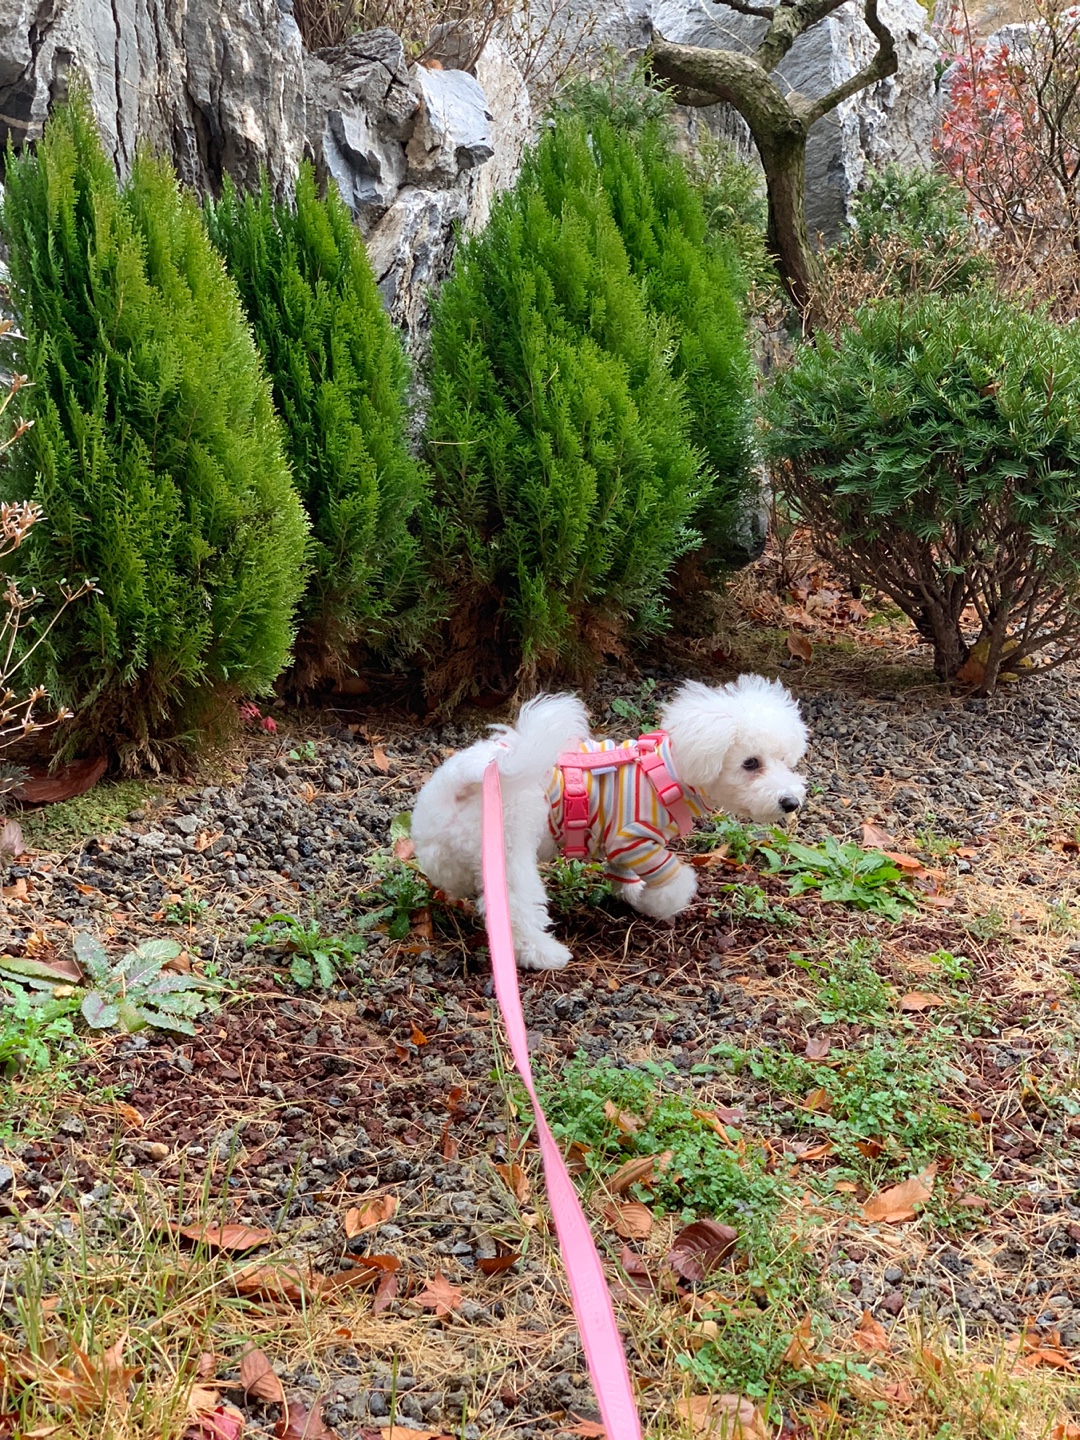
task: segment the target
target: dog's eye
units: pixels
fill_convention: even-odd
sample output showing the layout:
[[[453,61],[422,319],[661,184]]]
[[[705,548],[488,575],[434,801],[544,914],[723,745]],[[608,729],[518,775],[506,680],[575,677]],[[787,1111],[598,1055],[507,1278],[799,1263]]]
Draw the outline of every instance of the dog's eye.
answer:
[[[742,768],[747,771],[758,771],[761,767],[761,761],[756,757],[749,757],[743,761]]]

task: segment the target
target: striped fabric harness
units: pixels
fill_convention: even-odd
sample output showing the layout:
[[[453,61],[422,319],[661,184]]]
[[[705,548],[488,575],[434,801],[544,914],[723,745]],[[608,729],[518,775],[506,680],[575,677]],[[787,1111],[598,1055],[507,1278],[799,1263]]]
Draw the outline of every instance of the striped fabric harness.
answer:
[[[552,832],[567,859],[586,859],[592,849],[591,800],[586,772],[612,772],[632,765],[644,775],[660,809],[655,822],[649,822],[635,813],[629,818],[635,822],[634,833],[641,837],[628,848],[639,851],[643,842],[653,851],[664,847],[664,830],[674,826],[682,836],[691,830],[697,817],[709,809],[702,799],[682,785],[670,768],[666,732],[659,730],[645,734],[623,747],[586,749],[564,752],[558,759],[549,796],[555,806],[561,801],[561,825],[556,826],[554,812],[552,818]],[[601,813],[592,818],[603,829],[606,817]],[[629,868],[636,871],[640,865],[631,861]]]

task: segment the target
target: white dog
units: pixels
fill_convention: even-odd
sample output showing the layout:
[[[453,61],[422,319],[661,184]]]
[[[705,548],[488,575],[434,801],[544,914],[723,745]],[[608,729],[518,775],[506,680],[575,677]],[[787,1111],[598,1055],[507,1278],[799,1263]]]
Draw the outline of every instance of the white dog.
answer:
[[[722,811],[760,823],[774,822],[798,809],[805,796],[805,782],[794,772],[806,749],[807,733],[793,698],[781,684],[746,674],[733,683],[717,687],[686,681],[661,711],[661,730],[619,750],[611,741],[592,741],[583,702],[569,694],[541,696],[523,706],[515,727],[494,726],[492,736],[449,758],[422,788],[413,811],[411,832],[418,863],[431,883],[456,898],[477,897],[482,909],[481,850],[481,792],[484,772],[492,759],[497,760],[503,793],[506,865],[516,957],[522,969],[560,969],[572,953],[552,936],[540,865],[558,853],[605,858],[607,872],[617,891],[635,910],[655,918],[673,917],[691,904],[697,889],[696,873],[668,850],[668,843],[707,813]]]

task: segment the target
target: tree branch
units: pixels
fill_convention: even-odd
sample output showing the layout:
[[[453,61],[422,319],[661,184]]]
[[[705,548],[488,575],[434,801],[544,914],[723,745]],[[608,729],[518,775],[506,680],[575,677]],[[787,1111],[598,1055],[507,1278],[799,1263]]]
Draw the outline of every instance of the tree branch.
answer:
[[[797,96],[792,97],[792,103],[803,119],[808,129],[845,99],[874,83],[897,73],[898,63],[894,36],[878,15],[877,0],[865,0],[863,19],[879,43],[873,59],[861,70],[817,100],[808,102]]]

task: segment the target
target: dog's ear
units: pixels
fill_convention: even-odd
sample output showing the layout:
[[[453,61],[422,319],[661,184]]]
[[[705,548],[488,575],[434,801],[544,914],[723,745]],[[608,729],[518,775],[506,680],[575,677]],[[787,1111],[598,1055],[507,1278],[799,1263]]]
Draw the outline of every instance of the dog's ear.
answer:
[[[711,687],[696,681],[686,681],[661,712],[661,724],[670,737],[674,761],[681,780],[693,787],[708,786],[720,772],[737,732],[737,701],[725,687]]]

